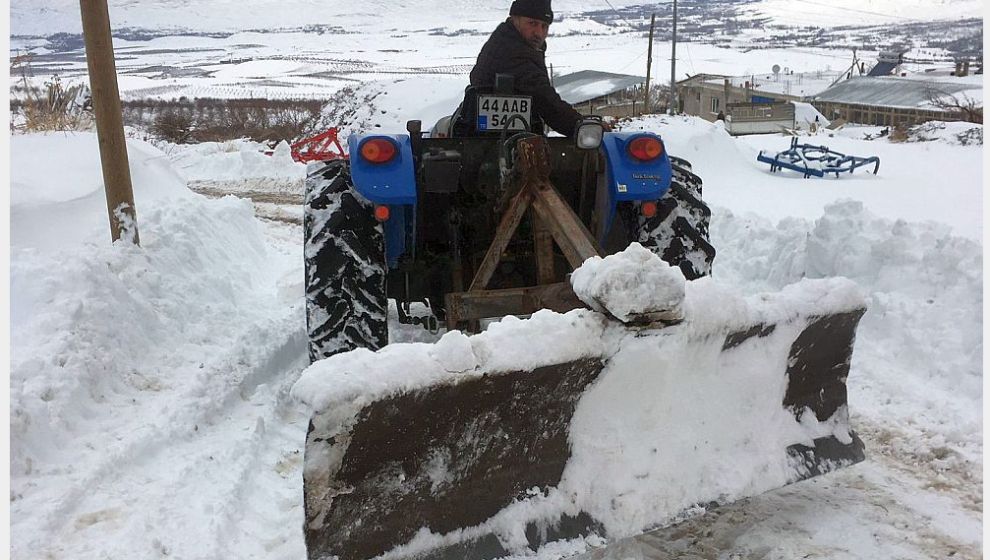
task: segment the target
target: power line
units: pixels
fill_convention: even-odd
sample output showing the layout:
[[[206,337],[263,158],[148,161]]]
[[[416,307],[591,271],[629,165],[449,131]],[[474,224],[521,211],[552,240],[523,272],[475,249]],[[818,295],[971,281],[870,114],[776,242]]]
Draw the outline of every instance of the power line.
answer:
[[[833,58],[843,60],[849,60],[848,54],[844,55],[832,54],[827,54],[823,52],[818,52],[807,49],[797,48],[786,48],[787,51],[803,53],[824,58]],[[870,51],[879,49],[864,49],[860,47],[856,47],[860,50]],[[848,50],[852,50],[853,47],[849,47]]]
[[[624,70],[635,63],[642,58],[647,55],[647,51],[644,50],[640,55],[618,70],[616,72],[620,72]]]
[[[768,25],[774,29],[785,29],[797,26],[813,27],[826,29],[848,23],[848,18],[839,13],[821,14],[809,14],[807,10],[781,7],[776,7],[770,12],[764,12],[760,15],[769,18]],[[754,17],[744,21],[752,21],[759,18]],[[876,25],[865,25],[862,27],[873,27]]]
[[[897,15],[852,8],[838,8],[840,10],[880,16],[911,21],[918,19]],[[796,0],[796,1],[821,7],[833,8],[837,8],[836,6],[818,2],[815,2],[811,0]]]
[[[686,53],[688,57],[692,72],[693,73],[695,73],[695,68],[693,65],[693,60],[690,51],[689,44],[690,46],[690,41],[685,40],[684,42],[684,46]]]
[[[610,0],[604,0],[605,2],[612,10],[625,24],[631,28],[635,27],[627,21],[609,1]]]

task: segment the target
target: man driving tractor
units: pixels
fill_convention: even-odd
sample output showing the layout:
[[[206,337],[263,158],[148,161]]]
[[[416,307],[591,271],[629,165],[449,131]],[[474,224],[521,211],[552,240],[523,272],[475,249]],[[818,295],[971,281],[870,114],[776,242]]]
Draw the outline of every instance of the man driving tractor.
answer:
[[[471,87],[494,87],[496,74],[508,74],[513,76],[516,93],[533,97],[534,117],[540,119],[556,131],[566,136],[572,136],[581,115],[557,93],[549,79],[545,59],[546,43],[549,27],[553,20],[550,0],[514,0],[510,7],[509,18],[498,26],[482,48],[475,65],[470,74]]]

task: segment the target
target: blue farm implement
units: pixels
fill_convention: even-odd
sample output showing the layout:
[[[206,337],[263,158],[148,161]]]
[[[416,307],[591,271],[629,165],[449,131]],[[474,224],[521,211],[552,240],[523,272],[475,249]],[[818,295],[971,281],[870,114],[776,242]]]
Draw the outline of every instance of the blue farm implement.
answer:
[[[821,177],[833,173],[838,177],[840,173],[847,172],[851,173],[859,167],[874,165],[873,173],[878,174],[880,160],[878,156],[864,157],[849,155],[831,150],[825,146],[818,146],[807,144],[798,144],[798,138],[793,138],[789,149],[780,152],[773,156],[765,155],[762,150],[756,159],[761,162],[770,164],[772,173],[782,169],[788,169],[800,172],[807,178],[812,176]]]

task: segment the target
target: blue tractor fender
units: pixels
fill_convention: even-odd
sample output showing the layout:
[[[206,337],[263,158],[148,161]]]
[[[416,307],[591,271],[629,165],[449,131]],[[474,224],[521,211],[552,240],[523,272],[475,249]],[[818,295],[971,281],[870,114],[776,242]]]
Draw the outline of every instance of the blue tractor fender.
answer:
[[[658,201],[669,190],[672,177],[672,169],[665,145],[659,135],[648,132],[606,132],[603,138],[602,147],[606,161],[606,180],[607,184],[605,221],[599,243],[604,243],[615,216],[618,203],[630,201]],[[659,157],[649,161],[642,161],[634,157],[629,150],[630,143],[640,137],[650,137],[658,140],[663,148]]]
[[[398,265],[399,259],[406,250],[407,242],[411,244],[415,226],[417,194],[415,168],[410,137],[404,134],[394,135],[375,134],[363,135],[352,134],[347,140],[352,181],[355,189],[360,195],[375,204],[389,207],[390,218],[384,223],[385,249],[386,260],[390,270]],[[362,144],[373,139],[383,139],[391,142],[396,148],[396,157],[385,163],[372,163],[361,157],[360,151]]]

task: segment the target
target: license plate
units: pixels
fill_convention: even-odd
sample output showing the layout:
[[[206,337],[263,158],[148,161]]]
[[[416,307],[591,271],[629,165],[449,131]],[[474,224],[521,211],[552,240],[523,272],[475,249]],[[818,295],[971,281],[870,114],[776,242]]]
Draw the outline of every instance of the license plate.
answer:
[[[477,126],[478,130],[502,130],[507,128],[511,130],[526,130],[531,122],[531,115],[532,99],[527,96],[478,95],[478,107]],[[518,115],[525,119],[525,123],[519,119],[511,119],[512,115]]]

